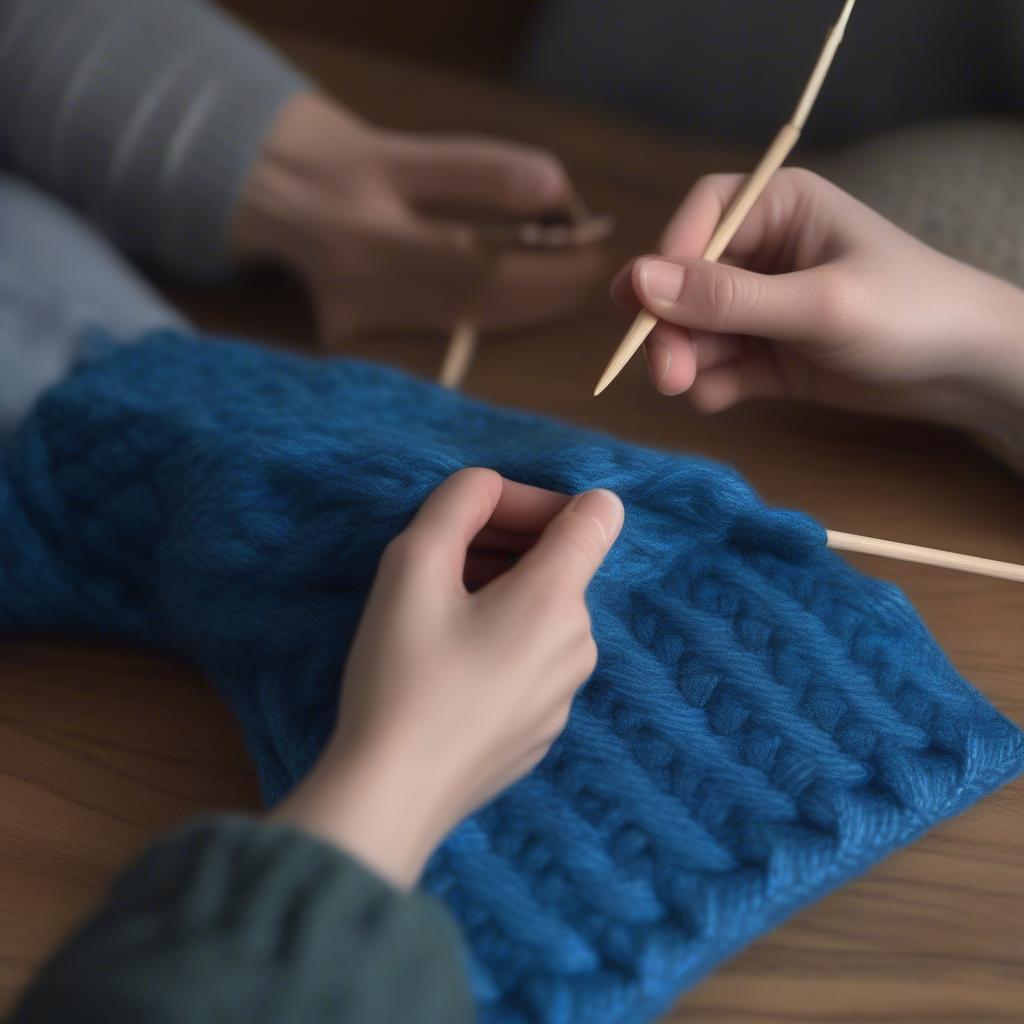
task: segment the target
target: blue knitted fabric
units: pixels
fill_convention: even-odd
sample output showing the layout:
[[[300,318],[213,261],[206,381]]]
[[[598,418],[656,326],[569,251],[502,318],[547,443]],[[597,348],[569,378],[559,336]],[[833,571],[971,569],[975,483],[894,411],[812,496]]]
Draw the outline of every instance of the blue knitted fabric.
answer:
[[[0,629],[101,633],[186,656],[214,681],[240,719],[268,801],[276,800],[307,770],[332,726],[342,662],[382,549],[439,481],[464,465],[487,465],[514,479],[571,492],[601,485],[618,491],[628,510],[623,535],[587,595],[601,652],[598,670],[576,701],[568,729],[536,772],[459,827],[430,862],[424,883],[448,904],[463,930],[482,1018],[487,1021],[597,1022],[647,1020],[742,945],[1024,769],[1024,737],[955,672],[897,588],[859,575],[825,548],[822,528],[800,514],[767,509],[732,471],[705,462],[639,448],[527,415],[497,410],[379,367],[345,361],[315,362],[231,343],[160,336],[96,359],[47,396],[3,455],[0,481]]]

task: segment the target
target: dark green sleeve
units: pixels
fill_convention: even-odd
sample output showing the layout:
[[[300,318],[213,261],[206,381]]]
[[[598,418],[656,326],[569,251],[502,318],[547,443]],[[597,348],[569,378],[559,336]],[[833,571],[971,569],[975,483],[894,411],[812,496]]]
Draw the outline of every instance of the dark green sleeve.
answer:
[[[218,817],[194,823],[153,845],[115,884],[105,905],[82,927],[35,979],[10,1024],[105,1024],[125,1020],[138,1024],[233,1024],[351,1022],[362,1024],[458,1024],[474,1018],[455,925],[441,905],[424,893],[402,894],[332,846],[290,829],[240,817]]]

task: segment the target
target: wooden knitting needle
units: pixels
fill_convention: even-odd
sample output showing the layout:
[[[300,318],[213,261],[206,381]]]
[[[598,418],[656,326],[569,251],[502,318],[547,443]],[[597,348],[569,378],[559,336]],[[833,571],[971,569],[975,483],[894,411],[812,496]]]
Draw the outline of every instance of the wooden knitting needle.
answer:
[[[961,572],[1024,583],[1024,566],[1010,563],[891,541],[828,530],[827,535],[827,545],[830,549],[943,568]]]
[[[791,119],[781,130],[760,163],[748,178],[725,213],[704,253],[704,259],[715,263],[719,260],[766,186],[798,142],[845,34],[856,0],[846,0],[840,17],[828,34],[825,45]],[[1015,564],[880,539],[828,530],[827,545],[830,549],[943,568],[955,571],[1024,583],[1024,566]],[[615,379],[649,335],[658,320],[648,312],[641,311],[613,356],[594,391],[595,397],[601,394]]]
[[[780,131],[764,157],[742,186],[725,213],[702,257],[711,262],[718,261],[775,173],[782,165],[798,142],[846,31],[856,0],[846,0],[839,19],[829,32],[823,49],[791,119]],[[657,318],[645,310],[638,315],[617,349],[596,386],[594,396],[600,395],[615,379],[647,338],[657,323]]]
[[[593,215],[579,197],[573,194],[566,204],[567,222],[552,223],[533,222],[477,228],[473,233],[473,244],[482,251],[482,261],[473,293],[455,324],[448,345],[438,380],[442,386],[453,390],[460,387],[469,369],[479,344],[479,323],[481,303],[502,251],[512,248],[540,250],[553,250],[598,244],[606,240],[615,228],[613,218]]]
[[[495,260],[493,255],[485,254],[472,297],[456,322],[452,332],[438,379],[440,385],[449,389],[457,389],[461,386],[473,360],[479,343],[479,329],[478,324],[481,301],[492,273]]]
[[[479,334],[476,318],[471,312],[465,312],[457,321],[453,330],[438,379],[438,383],[445,388],[454,390],[460,388],[468,371],[479,343]]]

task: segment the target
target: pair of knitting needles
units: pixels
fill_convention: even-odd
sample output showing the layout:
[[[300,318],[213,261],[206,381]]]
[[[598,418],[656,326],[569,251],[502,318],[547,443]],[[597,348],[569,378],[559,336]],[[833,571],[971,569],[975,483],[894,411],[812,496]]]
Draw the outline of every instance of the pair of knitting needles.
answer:
[[[725,252],[740,227],[776,172],[783,164],[799,140],[845,34],[856,0],[846,0],[839,19],[829,32],[823,49],[791,119],[782,128],[760,162],[741,187],[723,216],[704,253],[704,259],[716,263]],[[1024,566],[913,545],[828,530],[827,546],[834,550],[944,568],[956,571],[1024,583]],[[656,317],[645,310],[638,315],[617,349],[595,388],[595,398],[608,388],[644,342],[658,322]]]

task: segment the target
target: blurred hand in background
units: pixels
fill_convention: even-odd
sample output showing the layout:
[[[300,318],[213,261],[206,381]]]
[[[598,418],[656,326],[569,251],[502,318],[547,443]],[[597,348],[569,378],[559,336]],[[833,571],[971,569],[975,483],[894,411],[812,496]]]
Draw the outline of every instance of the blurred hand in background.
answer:
[[[552,251],[508,250],[484,280],[486,257],[476,250],[468,228],[430,213],[443,208],[470,208],[497,220],[530,217],[565,211],[573,192],[565,169],[551,153],[483,137],[431,136],[384,131],[367,124],[321,94],[305,93],[292,97],[278,117],[259,160],[252,169],[235,215],[231,242],[236,260],[280,263],[298,275],[310,290],[322,342],[331,347],[353,331],[398,328],[449,330],[463,308],[481,291],[481,325],[493,329],[519,327],[565,314],[577,305],[604,269],[600,252],[590,247]]]

